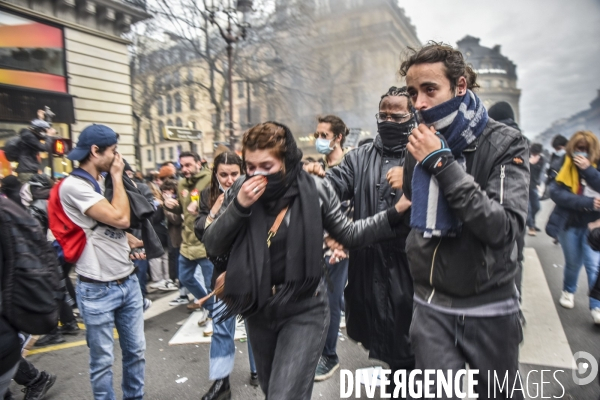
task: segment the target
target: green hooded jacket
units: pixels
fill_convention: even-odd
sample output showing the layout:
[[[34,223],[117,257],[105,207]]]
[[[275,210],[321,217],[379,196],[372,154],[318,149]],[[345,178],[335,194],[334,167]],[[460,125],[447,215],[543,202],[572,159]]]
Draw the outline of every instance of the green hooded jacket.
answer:
[[[173,209],[172,212],[183,214],[184,218],[182,233],[182,243],[180,249],[180,254],[186,258],[192,260],[206,258],[206,251],[204,246],[196,237],[194,231],[194,223],[197,216],[190,213],[187,209],[189,205],[192,201],[197,202],[199,207],[200,195],[203,189],[209,185],[211,180],[211,171],[207,169],[203,168],[200,172],[190,178],[183,178],[178,181],[178,200],[180,205],[180,209]]]

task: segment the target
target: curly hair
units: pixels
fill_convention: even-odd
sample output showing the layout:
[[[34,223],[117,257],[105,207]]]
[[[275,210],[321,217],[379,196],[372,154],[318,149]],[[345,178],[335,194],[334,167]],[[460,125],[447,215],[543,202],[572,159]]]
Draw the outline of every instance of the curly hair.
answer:
[[[258,124],[248,130],[244,135],[242,141],[242,156],[245,158],[246,151],[266,150],[270,150],[273,155],[283,161],[287,149],[286,142],[286,136],[284,128],[271,122],[267,122]]]
[[[575,149],[578,142],[582,140],[586,142],[588,149],[588,157],[591,163],[598,163],[600,160],[600,143],[597,137],[590,131],[586,131],[582,130],[575,133],[569,140],[566,146],[566,151],[569,156],[573,157],[576,150]]]
[[[408,102],[408,108],[411,109],[412,107],[412,102],[410,96],[407,91],[407,87],[405,86],[399,88],[394,86],[391,86],[386,93],[381,96],[379,104],[379,107],[381,107],[381,104],[385,98],[390,97],[397,97],[401,96],[406,98]]]
[[[442,62],[445,68],[445,75],[450,82],[451,88],[454,91],[460,77],[465,77],[467,84],[467,88],[472,90],[478,88],[477,79],[477,75],[471,66],[466,63],[462,53],[451,46],[441,42],[429,41],[426,45],[418,49],[410,47],[408,49],[410,53],[406,59],[401,64],[399,72],[402,77],[406,77],[409,69],[414,65]]]

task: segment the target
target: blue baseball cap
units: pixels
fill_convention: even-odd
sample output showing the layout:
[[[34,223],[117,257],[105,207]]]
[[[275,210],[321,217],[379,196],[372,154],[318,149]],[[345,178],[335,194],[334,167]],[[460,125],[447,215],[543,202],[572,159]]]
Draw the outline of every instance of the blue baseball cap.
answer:
[[[112,129],[107,126],[99,124],[94,124],[87,127],[80,133],[76,147],[71,150],[68,155],[67,158],[73,161],[81,161],[89,154],[93,145],[100,147],[108,147],[117,144],[118,136]]]

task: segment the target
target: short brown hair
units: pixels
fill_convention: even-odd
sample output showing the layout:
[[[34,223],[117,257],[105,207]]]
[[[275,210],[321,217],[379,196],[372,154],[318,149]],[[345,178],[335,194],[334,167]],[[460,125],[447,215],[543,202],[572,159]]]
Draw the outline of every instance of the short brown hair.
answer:
[[[242,141],[242,154],[244,158],[247,150],[254,151],[268,149],[276,157],[283,160],[287,149],[286,142],[286,134],[283,127],[271,122],[267,122],[258,124],[248,130],[244,135]]]
[[[467,88],[472,90],[478,88],[477,79],[477,75],[471,66],[466,63],[462,54],[460,51],[447,44],[430,41],[426,45],[419,49],[409,47],[408,49],[411,53],[401,64],[399,72],[402,77],[406,77],[407,73],[411,66],[421,64],[431,64],[441,62],[444,64],[446,77],[450,81],[451,89],[454,90],[460,77],[465,76],[467,83]]]
[[[341,139],[340,146],[343,147],[347,134],[348,136],[349,130],[346,125],[341,118],[334,115],[327,115],[325,116],[319,116],[317,119],[318,123],[328,123],[331,125],[331,129],[335,136],[336,137],[341,135]]]
[[[566,146],[566,151],[569,156],[573,157],[575,150],[575,146],[579,141],[583,140],[587,143],[588,149],[588,157],[591,163],[596,164],[600,159],[600,143],[597,137],[590,131],[578,131],[570,138]]]

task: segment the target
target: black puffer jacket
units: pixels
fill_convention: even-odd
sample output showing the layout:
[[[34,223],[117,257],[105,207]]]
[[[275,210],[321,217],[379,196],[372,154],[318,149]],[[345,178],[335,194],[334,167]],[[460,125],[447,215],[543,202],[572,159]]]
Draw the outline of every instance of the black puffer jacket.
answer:
[[[461,233],[456,237],[424,238],[422,233],[415,230],[411,231],[406,246],[411,271],[415,287],[415,296],[430,303],[456,308],[471,307],[506,299],[514,295],[517,266],[517,251],[516,240],[524,230],[528,207],[529,169],[529,153],[526,139],[516,130],[490,119],[482,135],[473,145],[463,152],[467,167],[466,173],[457,162],[450,164],[436,175],[440,188],[453,211],[463,224]],[[411,186],[415,160],[409,153],[404,172],[404,189],[407,197],[411,198]]]
[[[413,301],[413,288],[405,250],[405,241],[410,229],[408,225],[410,213],[406,213],[404,220],[395,230],[395,237],[350,252],[349,260],[348,283],[345,290],[346,322],[348,336],[370,350],[369,357],[381,360],[389,364],[394,369],[409,367],[415,362],[408,335],[412,317]],[[392,189],[386,178],[387,173],[392,167],[403,166],[406,152],[404,148],[384,149],[379,135],[373,143],[367,144],[349,152],[340,165],[329,170],[326,177],[342,201],[353,200],[354,208],[352,217],[356,220],[364,219],[393,206],[401,197],[402,191]]]

